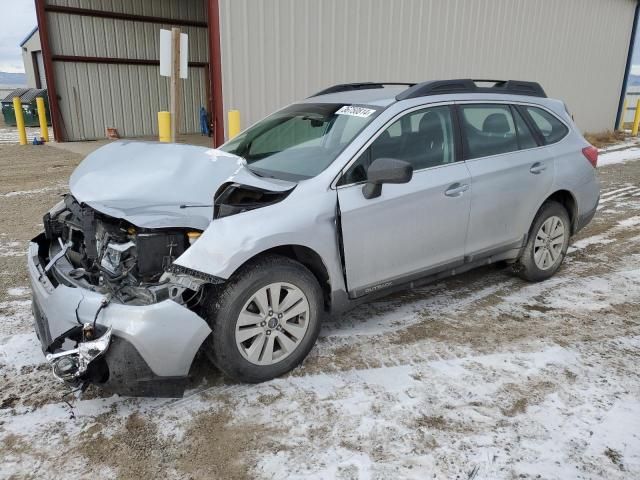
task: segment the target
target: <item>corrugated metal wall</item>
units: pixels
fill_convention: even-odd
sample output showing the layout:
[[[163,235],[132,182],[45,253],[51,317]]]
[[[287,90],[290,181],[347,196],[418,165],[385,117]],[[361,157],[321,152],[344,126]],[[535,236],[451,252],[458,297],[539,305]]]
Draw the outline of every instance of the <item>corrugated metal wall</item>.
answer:
[[[157,112],[169,108],[169,79],[159,76],[159,67],[155,65],[125,65],[54,61],[57,94],[60,98],[60,108],[63,119],[63,131],[67,140],[79,140],[104,138],[107,127],[117,128],[122,137],[157,135]],[[164,24],[74,15],[49,11],[47,15],[52,55],[62,55],[157,60],[159,55],[159,29],[171,29],[171,24]],[[47,4],[203,22],[206,18],[206,0],[49,0]],[[207,69],[202,67],[190,67],[188,80],[183,82],[182,133],[199,132],[199,108],[207,105]],[[208,62],[208,34],[206,28],[181,26],[182,31],[189,34],[189,60],[193,62]]]
[[[622,84],[636,0],[347,0],[273,0],[268,2],[251,0],[220,0],[224,110],[240,109],[245,127],[274,110],[332,84],[357,81],[418,81],[443,78],[487,78],[533,80],[541,82],[549,95],[565,100],[583,131],[598,131],[613,128]]]

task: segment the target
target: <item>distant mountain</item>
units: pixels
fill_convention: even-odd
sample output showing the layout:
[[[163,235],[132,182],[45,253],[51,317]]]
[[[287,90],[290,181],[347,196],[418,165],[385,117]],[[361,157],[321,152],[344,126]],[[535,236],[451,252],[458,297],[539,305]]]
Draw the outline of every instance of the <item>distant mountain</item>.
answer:
[[[17,73],[1,72],[0,70],[0,85],[17,86],[26,86],[26,77],[24,73]]]

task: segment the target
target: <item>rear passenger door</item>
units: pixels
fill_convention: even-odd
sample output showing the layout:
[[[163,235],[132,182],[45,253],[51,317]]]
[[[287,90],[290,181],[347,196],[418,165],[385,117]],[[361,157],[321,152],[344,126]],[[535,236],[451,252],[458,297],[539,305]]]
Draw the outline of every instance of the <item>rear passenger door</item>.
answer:
[[[504,250],[520,248],[535,214],[541,203],[550,193],[554,178],[554,164],[551,150],[539,145],[542,141],[527,123],[518,108],[507,104],[469,103],[459,103],[458,110],[463,140],[464,158],[471,175],[471,200],[469,226],[465,252],[468,262]]]

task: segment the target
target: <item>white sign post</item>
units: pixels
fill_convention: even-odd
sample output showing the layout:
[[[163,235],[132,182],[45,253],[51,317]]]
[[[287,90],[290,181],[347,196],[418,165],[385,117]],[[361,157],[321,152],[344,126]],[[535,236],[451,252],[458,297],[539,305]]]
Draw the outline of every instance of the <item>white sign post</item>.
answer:
[[[173,28],[171,31],[162,29],[160,31],[160,75],[170,77],[170,102],[169,109],[171,116],[171,142],[175,143],[178,131],[178,127],[180,120],[180,88],[181,84],[179,79],[188,79],[188,35],[181,32],[179,28]]]

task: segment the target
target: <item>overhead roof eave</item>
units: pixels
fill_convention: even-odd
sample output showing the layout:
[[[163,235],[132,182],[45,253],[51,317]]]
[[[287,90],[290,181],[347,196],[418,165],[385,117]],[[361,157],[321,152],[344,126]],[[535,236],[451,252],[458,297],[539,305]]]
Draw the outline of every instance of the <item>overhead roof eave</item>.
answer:
[[[25,43],[27,43],[38,30],[40,28],[37,26],[33,28],[33,29],[19,45],[21,47],[23,47]]]

